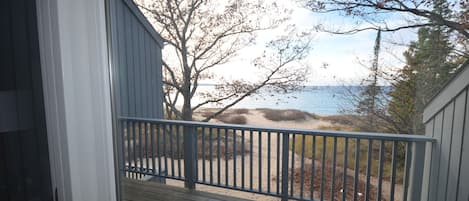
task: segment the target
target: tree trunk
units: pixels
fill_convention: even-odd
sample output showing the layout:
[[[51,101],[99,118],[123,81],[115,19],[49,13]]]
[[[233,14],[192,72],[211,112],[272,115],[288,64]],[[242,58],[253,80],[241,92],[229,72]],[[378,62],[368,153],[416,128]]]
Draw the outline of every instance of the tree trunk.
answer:
[[[184,95],[184,102],[182,110],[182,120],[187,121],[192,121],[192,115],[193,113],[191,107],[191,103],[190,98],[186,98]]]

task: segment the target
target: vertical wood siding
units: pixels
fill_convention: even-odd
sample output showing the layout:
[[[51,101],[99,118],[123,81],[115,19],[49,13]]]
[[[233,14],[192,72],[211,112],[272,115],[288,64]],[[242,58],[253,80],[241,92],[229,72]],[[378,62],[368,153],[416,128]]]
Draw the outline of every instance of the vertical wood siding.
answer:
[[[424,200],[437,201],[445,200],[452,201],[469,201],[469,102],[469,68],[467,63],[456,77],[435,97],[425,110],[424,115],[424,119],[427,136],[433,137],[438,140],[433,146],[431,155],[426,159],[431,160],[430,164],[429,177],[427,181],[428,191],[424,191],[422,196]]]
[[[110,7],[112,48],[111,49],[111,64],[112,66],[115,103],[115,107],[118,116],[122,116],[148,118],[163,118],[162,67],[161,53],[162,45],[162,39],[145,18],[134,3],[128,0],[113,0]]]

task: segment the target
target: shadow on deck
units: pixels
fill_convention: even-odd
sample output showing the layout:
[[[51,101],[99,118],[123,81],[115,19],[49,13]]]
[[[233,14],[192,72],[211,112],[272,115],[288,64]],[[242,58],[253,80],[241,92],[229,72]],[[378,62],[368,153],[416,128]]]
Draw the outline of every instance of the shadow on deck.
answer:
[[[122,182],[122,196],[124,201],[166,201],[170,200],[175,201],[250,201],[250,200],[233,197],[194,190],[190,190],[183,188],[172,186],[167,185],[154,182],[149,182],[136,180],[124,179]]]

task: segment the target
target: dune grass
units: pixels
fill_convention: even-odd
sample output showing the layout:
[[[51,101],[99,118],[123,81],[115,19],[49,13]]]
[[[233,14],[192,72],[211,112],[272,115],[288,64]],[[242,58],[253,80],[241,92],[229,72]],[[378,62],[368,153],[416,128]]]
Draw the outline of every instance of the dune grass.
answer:
[[[303,111],[290,109],[280,110],[263,108],[259,108],[255,110],[257,110],[262,112],[264,117],[265,118],[272,121],[301,121],[306,120],[309,118],[317,119],[316,115],[308,113]]]

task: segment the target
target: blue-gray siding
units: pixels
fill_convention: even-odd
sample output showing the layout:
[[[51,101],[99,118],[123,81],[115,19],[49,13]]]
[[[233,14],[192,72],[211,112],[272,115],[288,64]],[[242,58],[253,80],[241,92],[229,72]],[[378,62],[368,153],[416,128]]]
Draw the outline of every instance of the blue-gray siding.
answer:
[[[426,130],[426,135],[437,139],[428,158],[431,164],[427,171],[429,178],[426,184],[428,187],[428,191],[424,191],[423,200],[436,201],[445,200],[452,201],[454,200],[463,201],[469,200],[469,103],[469,64],[466,64],[458,74],[427,106],[424,113],[424,119]]]
[[[132,1],[126,0],[113,0],[110,5],[111,55],[111,61],[113,77],[114,106],[118,116],[146,117],[147,118],[163,118],[163,113],[162,108],[163,103],[162,94],[162,64],[161,59],[162,39]]]

